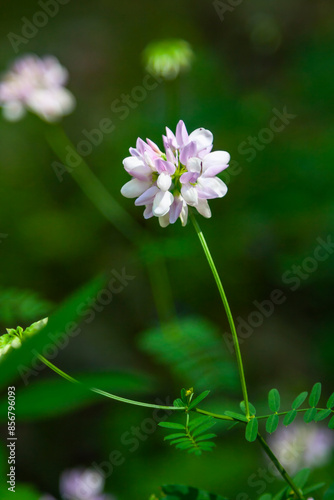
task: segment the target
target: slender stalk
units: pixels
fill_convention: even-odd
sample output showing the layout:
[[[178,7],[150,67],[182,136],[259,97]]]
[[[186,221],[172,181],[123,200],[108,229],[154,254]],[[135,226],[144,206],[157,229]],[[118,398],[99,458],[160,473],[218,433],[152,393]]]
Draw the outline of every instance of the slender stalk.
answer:
[[[246,417],[249,418],[250,414],[248,396],[244,371],[240,348],[232,314],[228,302],[227,298],[218,273],[205,238],[195,217],[192,213],[190,216],[195,229],[198,236],[206,257],[219,291],[226,312],[232,335],[236,356],[240,379],[244,402],[245,402]]]
[[[204,410],[198,409],[200,408],[196,408],[192,411],[205,415],[210,416],[216,419],[228,421],[238,421],[237,419],[226,415],[217,414]],[[246,423],[244,422],[240,420],[240,422]]]
[[[270,414],[266,415],[256,416],[257,419],[265,419],[271,416],[273,414]],[[277,412],[275,413],[279,416],[282,416],[287,414],[292,410],[288,410],[290,411]],[[302,409],[296,409],[297,414],[298,413],[301,412],[305,412],[310,408],[304,408]],[[328,410],[328,408],[316,408],[317,412],[318,411]],[[334,410],[332,410],[332,412],[333,414]]]
[[[180,410],[184,410],[187,408],[183,407],[165,406],[141,402],[120,397],[99,389],[86,386],[79,381],[75,379],[57,367],[42,355],[38,355],[39,359],[52,370],[63,378],[73,383],[78,384],[99,395],[129,404],[150,408],[165,409],[177,411]]]
[[[279,472],[283,478],[289,485],[296,495],[297,498],[303,500],[304,498],[302,492],[294,483],[292,479],[277,458],[269,447],[268,445],[259,432],[257,435],[257,439],[265,452],[274,464]]]

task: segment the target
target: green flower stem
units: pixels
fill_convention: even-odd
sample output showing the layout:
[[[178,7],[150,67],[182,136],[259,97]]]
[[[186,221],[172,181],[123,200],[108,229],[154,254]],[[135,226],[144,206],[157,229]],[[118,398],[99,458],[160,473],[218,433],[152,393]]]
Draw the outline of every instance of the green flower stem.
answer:
[[[97,394],[101,395],[105,397],[129,404],[139,406],[150,408],[165,409],[177,411],[186,409],[185,407],[181,407],[167,406],[153,404],[141,402],[120,397],[99,389],[86,386],[79,381],[75,379],[61,370],[43,356],[39,355],[39,359],[52,370],[63,378],[73,383],[78,384]]]
[[[206,257],[219,291],[226,312],[232,335],[236,356],[240,379],[244,402],[245,402],[246,417],[249,418],[250,414],[248,396],[244,371],[238,338],[235,327],[232,314],[223,288],[221,281],[212,257],[204,236],[194,215],[191,212],[190,216],[195,229],[198,236]]]
[[[280,473],[283,478],[289,485],[295,494],[298,499],[303,500],[304,498],[302,492],[294,483],[292,479],[277,458],[269,447],[268,445],[259,432],[257,435],[257,439],[265,452],[274,464]]]
[[[81,162],[75,167],[71,167],[66,164],[67,148],[75,150],[75,148],[61,127],[54,125],[49,125],[46,131],[46,139],[51,148],[62,162],[64,166],[85,194],[105,218],[128,240],[139,249],[148,269],[149,276],[158,315],[161,323],[170,321],[175,315],[175,310],[173,302],[171,288],[167,273],[165,270],[165,258],[161,255],[154,255],[154,258],[150,258],[149,263],[145,258],[145,248],[150,246],[150,237],[145,231],[114,198],[92,171],[82,157],[78,156]]]

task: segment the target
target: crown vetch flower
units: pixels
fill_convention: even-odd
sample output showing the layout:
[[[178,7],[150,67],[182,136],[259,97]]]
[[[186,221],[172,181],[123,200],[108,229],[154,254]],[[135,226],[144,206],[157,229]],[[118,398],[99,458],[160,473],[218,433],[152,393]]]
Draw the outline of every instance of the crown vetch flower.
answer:
[[[59,62],[55,57],[51,56],[40,58],[35,55],[25,55],[15,61],[7,73],[5,73],[0,84],[0,104],[3,108],[4,117],[10,121],[16,121],[22,118],[27,110],[32,112],[49,122],[53,122],[65,115],[71,113],[75,106],[75,99],[71,92],[64,88],[68,78],[68,72]]]
[[[194,206],[200,214],[207,218],[211,218],[211,211],[207,200],[222,197],[227,193],[227,186],[216,176],[228,167],[230,156],[226,151],[219,151],[211,152],[213,137],[211,132],[203,128],[199,128],[189,134],[182,119],[177,125],[175,135],[168,127],[163,137],[164,151],[160,150],[158,146],[150,140],[137,139],[136,148],[130,148],[130,156],[122,160],[125,169],[133,178],[122,187],[121,192],[126,198],[136,198],[135,205],[140,206],[145,206],[144,218],[159,217],[159,222],[162,227],[166,227],[170,223],[174,224],[179,217],[183,226],[187,224],[188,212],[188,206]]]

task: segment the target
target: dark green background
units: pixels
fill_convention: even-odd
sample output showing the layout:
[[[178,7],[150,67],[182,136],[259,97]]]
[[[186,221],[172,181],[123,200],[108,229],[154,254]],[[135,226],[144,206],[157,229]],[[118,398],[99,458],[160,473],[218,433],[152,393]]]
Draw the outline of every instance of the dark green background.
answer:
[[[116,129],[84,159],[120,203],[154,236],[159,248],[164,248],[178,315],[202,315],[217,324],[221,334],[228,330],[225,315],[191,224],[182,229],[179,222],[163,230],[154,218],[146,222],[132,200],[122,199],[119,188],[129,179],[121,163],[138,136],[148,137],[160,144],[165,125],[173,129],[181,117],[190,131],[201,126],[214,132],[214,149],[227,150],[240,167],[240,174],[231,178],[226,170],[229,191],[224,199],[210,202],[213,218],[200,221],[222,277],[234,314],[246,319],[255,308],[253,301],[267,300],[274,289],[282,290],[287,300],[241,345],[252,401],[263,406],[268,389],[275,386],[285,395],[283,402],[287,407],[299,390],[308,390],[316,380],[322,381],[328,395],[333,389],[333,353],[332,310],[334,258],[332,254],[293,291],[282,280],[282,275],[313,254],[318,239],[333,235],[333,84],[334,43],[333,28],[334,4],[324,1],[243,1],[220,20],[213,3],[204,1],[74,2],[59,7],[59,13],[15,54],[8,39],[9,31],[20,35],[24,17],[31,19],[39,8],[37,2],[20,0],[5,6],[1,15],[0,66],[4,71],[14,58],[27,52],[56,55],[70,73],[69,87],[78,100],[75,112],[64,120],[64,126],[75,145],[83,139],[82,130],[96,128],[103,117],[113,120]],[[1,151],[0,179],[1,233],[9,235],[0,242],[2,295],[10,288],[33,291],[56,307],[72,292],[102,271],[125,269],[137,278],[57,357],[57,364],[67,371],[93,372],[112,370],[147,373],[155,382],[154,390],[143,391],[142,399],[153,401],[155,397],[176,397],[184,382],[138,347],[139,333],[158,324],[147,271],[136,250],[97,211],[68,174],[60,184],[51,165],[56,158],[44,140],[42,124],[32,115],[15,124],[0,120]],[[146,410],[104,401],[75,413],[36,422],[19,422],[18,480],[35,485],[37,490],[57,494],[57,482],[62,469],[104,461],[112,450],[120,448],[127,461],[108,478],[107,489],[122,500],[131,497],[146,498],[163,483],[186,483],[235,498],[245,490],[254,498],[254,489],[247,485],[247,478],[266,462],[255,444],[243,444],[241,432],[219,433],[217,450],[200,459],[175,451],[162,442],[164,431],[157,431],[132,454],[120,444],[120,435],[152,414]],[[169,85],[161,84],[123,120],[109,109],[113,101],[142,83],[145,74],[141,61],[141,52],[152,39],[179,37],[190,42],[196,55],[191,72]],[[239,144],[268,126],[275,110],[284,110],[297,116],[250,162]],[[226,391],[226,381],[221,380],[214,394],[217,412],[230,400],[236,409],[241,396],[239,389]],[[2,329],[28,324],[17,309],[0,317]],[[179,111],[166,104],[167,93],[179,92]],[[329,471],[317,475],[330,479]],[[39,377],[52,376],[45,371]]]

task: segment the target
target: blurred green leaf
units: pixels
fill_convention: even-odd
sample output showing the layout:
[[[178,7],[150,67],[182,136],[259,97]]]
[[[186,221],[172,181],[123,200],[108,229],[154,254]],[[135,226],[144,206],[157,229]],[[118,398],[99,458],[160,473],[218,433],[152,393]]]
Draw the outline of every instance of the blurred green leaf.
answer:
[[[164,500],[176,500],[174,499],[183,500],[227,500],[226,498],[209,492],[192,487],[188,486],[180,485],[162,485],[162,490],[165,495]]]
[[[324,495],[323,500],[334,500],[334,482],[326,491]]]
[[[44,329],[36,335],[24,341],[20,348],[10,351],[4,358],[0,365],[0,389],[19,377],[23,372],[23,376],[30,371],[30,365],[36,358],[36,352],[43,354],[45,349],[45,357],[48,357],[46,348],[53,347],[55,342],[65,336],[66,328],[70,328],[74,324],[78,329],[78,325],[74,322],[80,315],[79,308],[85,305],[90,297],[95,296],[101,289],[105,281],[103,278],[99,277],[94,279],[64,302],[54,314],[50,316],[48,323]],[[52,334],[52,340],[47,335]]]
[[[293,480],[297,487],[302,488],[304,487],[307,482],[308,479],[311,471],[310,470],[309,468],[306,468],[301,470],[294,476]]]
[[[10,288],[0,287],[0,322],[8,326],[15,327],[21,323],[29,323],[47,315],[48,315],[54,306],[51,302],[44,299],[38,294],[31,290],[26,290],[15,288]]]
[[[152,381],[147,377],[140,374],[112,373],[99,373],[95,374],[79,374],[75,376],[83,385],[71,383],[59,377],[49,380],[37,380],[25,388],[18,389],[16,393],[16,419],[20,421],[34,421],[72,412],[78,409],[103,400],[100,396],[88,390],[87,387],[96,387],[116,393],[119,391],[121,395],[134,394],[141,394],[145,393],[152,388]],[[7,400],[3,399],[0,403],[0,409],[1,421],[5,420]]]
[[[248,422],[248,419],[244,416],[246,415],[240,414],[232,411],[228,411],[228,410],[223,413],[227,416],[231,416],[229,417],[235,418],[244,422]]]
[[[223,345],[218,329],[208,321],[200,317],[186,317],[179,320],[175,323],[166,324],[161,328],[147,330],[141,333],[139,343],[140,348],[154,357],[157,361],[166,365],[168,369],[175,373],[181,380],[189,386],[195,385],[196,390],[206,390],[208,386],[212,390],[216,388],[234,389],[238,382],[237,373],[234,361]]]

